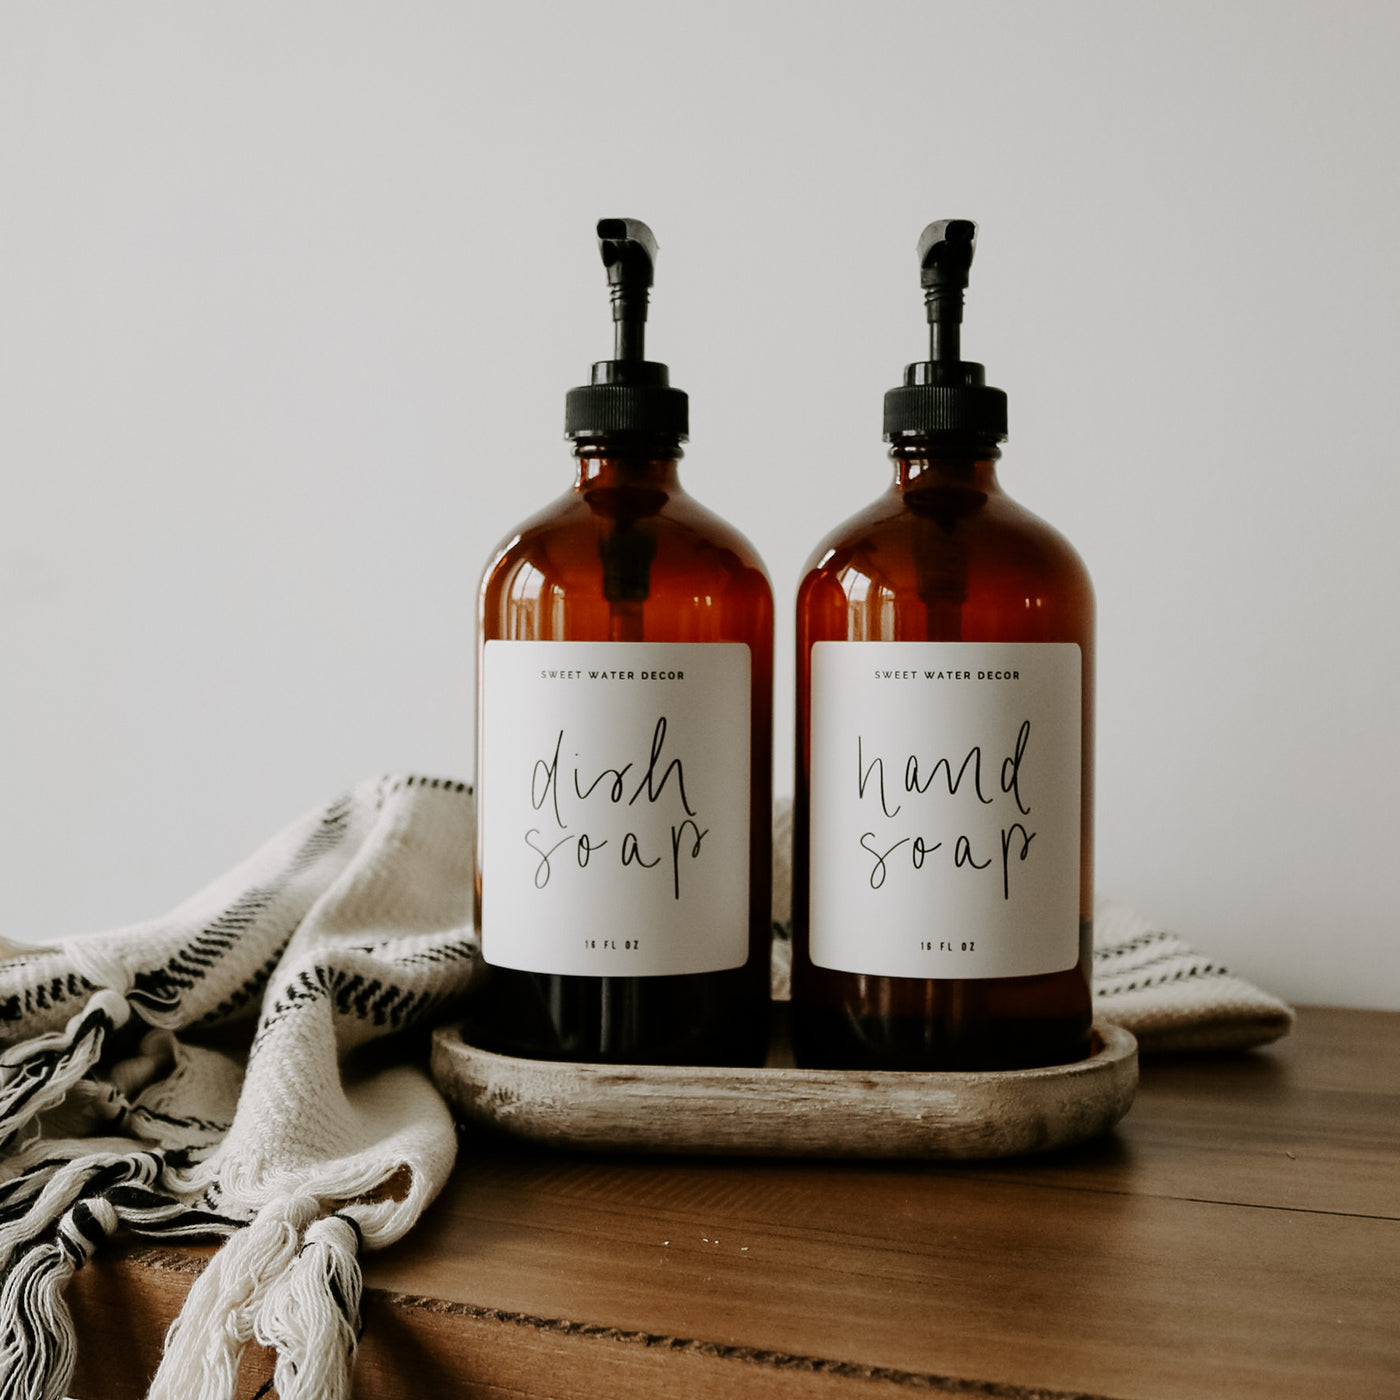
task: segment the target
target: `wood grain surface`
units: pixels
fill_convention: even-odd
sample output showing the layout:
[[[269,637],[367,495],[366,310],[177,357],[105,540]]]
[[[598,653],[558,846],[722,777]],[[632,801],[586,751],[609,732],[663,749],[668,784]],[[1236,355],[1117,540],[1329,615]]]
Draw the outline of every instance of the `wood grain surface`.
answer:
[[[1400,1386],[1400,1014],[1308,1008],[1293,1037],[1254,1054],[1144,1062],[1135,1106],[1110,1136],[1044,1157],[989,1163],[850,1163],[575,1155],[470,1132],[451,1185],[404,1242],[366,1260],[365,1329],[354,1394],[362,1400],[419,1397],[786,1397],[951,1395],[1020,1400],[1070,1396],[1136,1400],[1395,1400]],[[134,1244],[83,1269],[70,1287],[83,1356],[73,1395],[116,1399],[143,1394],[164,1332],[208,1250],[151,1251]],[[243,1395],[252,1397],[270,1372],[261,1353],[245,1364]]]

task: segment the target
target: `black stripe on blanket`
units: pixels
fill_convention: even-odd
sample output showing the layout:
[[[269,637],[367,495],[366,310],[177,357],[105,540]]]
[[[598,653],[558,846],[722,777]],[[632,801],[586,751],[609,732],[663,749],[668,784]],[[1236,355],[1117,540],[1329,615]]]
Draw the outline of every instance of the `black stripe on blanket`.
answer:
[[[319,963],[298,972],[293,980],[279,991],[260,1027],[254,1049],[271,1027],[297,1007],[320,999],[330,999],[338,1013],[372,1021],[375,1026],[395,1032],[417,1021],[429,1012],[449,1003],[459,994],[425,990],[408,991],[382,979]],[[478,954],[474,941],[465,941],[443,947],[434,962],[474,960]],[[386,964],[385,972],[417,960],[416,954]]]
[[[127,999],[134,1004],[166,1011],[178,1005],[182,994],[195,986],[222,957],[226,956],[288,886],[294,875],[313,865],[345,838],[354,798],[347,794],[331,805],[280,876],[272,882],[247,890],[227,909],[210,921],[181,952],[169,959],[164,967],[137,973]],[[266,985],[266,976],[244,983],[249,1000]],[[272,959],[266,965],[269,975],[293,931],[289,929]]]

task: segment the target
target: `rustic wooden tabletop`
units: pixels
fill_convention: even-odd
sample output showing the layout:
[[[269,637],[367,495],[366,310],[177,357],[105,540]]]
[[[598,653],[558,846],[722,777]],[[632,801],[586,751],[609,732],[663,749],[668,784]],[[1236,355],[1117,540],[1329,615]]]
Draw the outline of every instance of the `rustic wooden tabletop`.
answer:
[[[365,1325],[354,1394],[367,1400],[437,1397],[788,1397],[950,1395],[1026,1400],[1076,1396],[1136,1400],[1328,1399],[1400,1396],[1400,1014],[1305,1007],[1293,1036],[1258,1053],[1144,1062],[1136,1104],[1110,1136],[1048,1156],[986,1164],[841,1163],[571,1155],[467,1135],[453,1182],[404,1242],[365,1260]],[[82,1349],[74,1396],[103,1400],[144,1394],[164,1333],[209,1250],[154,1250],[135,1243],[82,1269],[70,1289]],[[255,1353],[244,1366],[243,1394],[255,1396],[271,1374],[267,1355]]]

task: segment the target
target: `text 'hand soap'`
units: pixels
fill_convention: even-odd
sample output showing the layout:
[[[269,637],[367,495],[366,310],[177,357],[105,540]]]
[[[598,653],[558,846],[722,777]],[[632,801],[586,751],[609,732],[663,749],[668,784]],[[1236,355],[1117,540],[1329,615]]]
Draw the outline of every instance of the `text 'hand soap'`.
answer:
[[[596,229],[612,297],[616,353],[593,367],[590,383],[566,395],[566,428],[577,464],[572,489],[512,534],[487,566],[480,592],[478,668],[478,922],[489,979],[474,1013],[473,1039],[502,1053],[581,1061],[754,1065],[764,1059],[768,1028],[771,850],[772,593],[760,559],[744,537],[685,494],[677,473],[688,426],[688,396],[670,386],[667,366],[644,359],[644,334],[657,245],[640,221],[608,219]]]
[[[885,395],[884,423],[896,474],[887,494],[828,536],[810,558],[797,605],[798,747],[794,861],[793,1039],[799,1063],[813,1066],[924,1069],[1013,1068],[1074,1061],[1088,1054],[1091,1021],[1094,599],[1086,567],[1063,537],[1002,492],[995,472],[1006,430],[1006,395],[985,384],[982,366],[961,359],[960,330],[976,225],[954,219],[929,225],[918,246],[931,335],[930,360],[908,366],[904,384]]]

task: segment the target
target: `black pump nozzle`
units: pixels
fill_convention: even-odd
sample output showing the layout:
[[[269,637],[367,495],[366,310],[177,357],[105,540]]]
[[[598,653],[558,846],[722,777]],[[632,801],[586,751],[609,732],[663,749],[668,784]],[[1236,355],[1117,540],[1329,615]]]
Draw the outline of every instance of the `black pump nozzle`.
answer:
[[[618,361],[644,361],[644,341],[650,288],[653,284],[657,245],[650,228],[640,221],[629,219],[602,219],[596,229],[600,252],[610,285],[615,335],[614,359]]]
[[[886,393],[884,423],[886,439],[954,434],[967,439],[999,441],[1006,437],[1006,396],[1001,390],[986,386],[982,365],[961,358],[961,329],[964,301],[976,240],[976,224],[970,220],[954,219],[931,222],[920,236],[917,247],[930,339],[930,360],[907,365],[903,385]]]
[[[570,390],[566,397],[565,432],[571,439],[604,438],[623,433],[684,441],[688,431],[688,399],[683,391],[670,387],[668,366],[645,359],[645,330],[650,289],[654,279],[657,245],[649,226],[637,219],[599,219],[596,229],[600,255],[607,273],[614,326],[614,358],[594,363],[589,384]]]
[[[975,252],[976,226],[971,220],[937,220],[925,228],[917,244],[930,333],[930,361],[936,363],[951,363],[961,360],[960,335],[964,302],[963,294],[968,285],[970,266]]]

